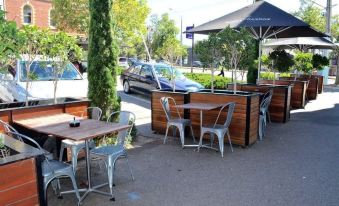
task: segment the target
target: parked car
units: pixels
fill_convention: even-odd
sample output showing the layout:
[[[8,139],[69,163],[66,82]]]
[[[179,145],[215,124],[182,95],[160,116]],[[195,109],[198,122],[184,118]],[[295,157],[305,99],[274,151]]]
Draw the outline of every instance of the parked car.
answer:
[[[121,79],[125,93],[130,93],[131,91],[146,94],[150,94],[150,91],[161,88],[162,89],[172,89],[173,81],[169,80],[169,77],[175,76],[175,89],[185,91],[196,91],[200,89],[204,89],[202,85],[185,77],[180,71],[168,65],[156,63],[157,64],[145,63],[140,63],[131,67],[127,70],[121,75]]]
[[[26,101],[26,92],[28,95],[29,99],[48,99],[54,97],[54,85],[53,83],[54,77],[53,73],[54,69],[51,64],[51,62],[37,60],[32,63],[30,69],[33,79],[28,88],[28,91],[26,91],[27,74],[25,61],[21,60],[18,60],[15,66],[10,68],[7,73],[0,73],[0,99],[5,102],[22,101]],[[83,98],[87,97],[88,85],[88,81],[80,73],[73,64],[69,63],[64,70],[64,71],[59,77],[56,96],[58,97],[68,97]]]
[[[192,66],[195,67],[201,67],[204,65],[199,61],[193,61]]]
[[[121,67],[126,68],[126,69],[129,68],[128,59],[127,57],[119,57],[118,61],[118,65]]]

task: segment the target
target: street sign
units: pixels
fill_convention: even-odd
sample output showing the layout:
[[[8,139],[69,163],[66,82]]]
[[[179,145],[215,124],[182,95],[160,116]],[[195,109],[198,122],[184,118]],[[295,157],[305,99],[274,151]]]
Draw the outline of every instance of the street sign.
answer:
[[[189,39],[193,39],[193,33],[186,33],[186,38]],[[194,28],[194,26],[187,26],[186,29],[186,31],[190,30]]]

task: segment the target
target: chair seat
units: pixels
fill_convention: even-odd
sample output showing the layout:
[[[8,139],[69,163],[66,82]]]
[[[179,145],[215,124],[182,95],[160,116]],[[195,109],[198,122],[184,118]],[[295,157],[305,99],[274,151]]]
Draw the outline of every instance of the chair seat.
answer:
[[[226,129],[228,128],[224,125],[221,125],[217,124],[215,125],[208,125],[202,126],[202,128],[200,129],[205,130],[219,130]]]
[[[62,172],[64,170],[72,170],[72,166],[66,163],[55,160],[50,160],[49,159],[48,164],[46,160],[42,162],[42,176],[45,177],[52,175],[53,173]]]
[[[104,146],[93,149],[90,151],[92,154],[105,156],[112,155],[112,156],[116,155],[120,155],[124,153],[125,153],[124,147],[121,145],[111,145],[107,146]]]

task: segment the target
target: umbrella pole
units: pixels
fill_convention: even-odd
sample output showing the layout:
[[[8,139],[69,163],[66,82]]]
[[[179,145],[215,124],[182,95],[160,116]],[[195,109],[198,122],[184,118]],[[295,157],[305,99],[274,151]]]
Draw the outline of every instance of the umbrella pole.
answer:
[[[260,77],[261,63],[261,57],[262,45],[262,41],[260,37],[259,40],[259,48],[258,63],[258,68],[257,85],[261,84],[260,83]]]

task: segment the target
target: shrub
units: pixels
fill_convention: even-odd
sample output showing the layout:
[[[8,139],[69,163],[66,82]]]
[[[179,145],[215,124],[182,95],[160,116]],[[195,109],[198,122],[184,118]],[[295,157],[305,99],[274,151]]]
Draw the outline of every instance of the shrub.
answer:
[[[302,71],[306,73],[310,73],[311,72],[313,68],[312,59],[313,54],[311,53],[309,53],[297,52],[294,58],[295,63],[295,67],[298,71]]]
[[[258,69],[253,65],[254,66],[249,67],[247,75],[247,83],[250,83],[255,84],[256,82],[256,81],[258,74]]]
[[[211,75],[209,74],[205,74],[189,73],[185,73],[185,76],[190,79],[195,81],[203,85],[206,89],[210,89],[211,87]],[[226,89],[226,86],[227,84],[232,82],[231,78],[224,77],[220,76],[214,76],[214,88],[217,89]]]
[[[312,58],[313,69],[314,68],[318,70],[322,70],[324,66],[328,66],[329,64],[329,59],[327,57],[319,55],[320,54],[314,54]]]
[[[272,72],[264,72],[260,73],[260,78],[262,79],[273,80],[274,78],[274,73]]]

